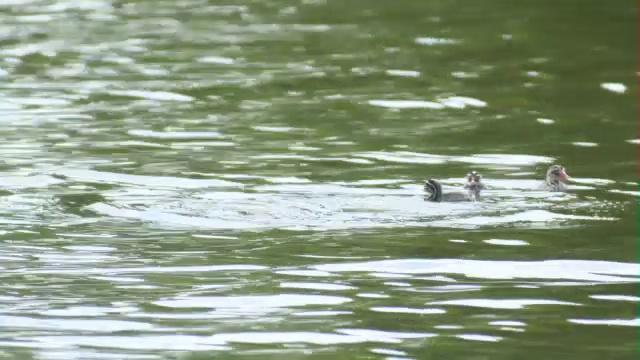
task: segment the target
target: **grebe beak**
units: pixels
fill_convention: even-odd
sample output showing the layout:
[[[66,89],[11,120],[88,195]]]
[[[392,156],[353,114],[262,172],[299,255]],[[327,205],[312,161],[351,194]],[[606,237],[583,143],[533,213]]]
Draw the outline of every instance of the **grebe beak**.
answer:
[[[570,181],[571,179],[571,178],[566,172],[563,168],[562,170],[560,170],[558,174],[558,178],[564,181]]]

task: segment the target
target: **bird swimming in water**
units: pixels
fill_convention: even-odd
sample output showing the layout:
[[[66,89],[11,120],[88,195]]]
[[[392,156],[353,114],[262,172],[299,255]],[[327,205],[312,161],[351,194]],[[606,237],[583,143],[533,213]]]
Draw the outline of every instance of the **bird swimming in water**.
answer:
[[[544,185],[543,185],[546,190],[554,192],[562,192],[567,190],[566,182],[571,179],[566,172],[565,168],[561,165],[556,164],[549,167],[547,171]]]
[[[465,192],[453,192],[443,193],[441,183],[434,179],[430,179],[425,182],[424,188],[427,193],[424,200],[435,202],[461,202],[476,201],[480,200],[480,191],[485,188],[482,181],[482,177],[477,171],[473,171],[466,175],[466,181],[463,188],[467,191]]]

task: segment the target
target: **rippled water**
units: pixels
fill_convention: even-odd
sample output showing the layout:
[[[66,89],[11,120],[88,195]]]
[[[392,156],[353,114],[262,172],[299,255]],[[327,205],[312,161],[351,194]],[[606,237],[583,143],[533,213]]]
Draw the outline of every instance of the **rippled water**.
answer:
[[[218,3],[196,0],[170,1],[36,0],[1,2],[0,7],[0,245],[0,357],[32,359],[195,359],[215,357],[388,359],[467,358],[631,359],[636,357],[638,320],[637,191],[637,4],[585,1],[505,3],[497,0],[408,2],[307,0]],[[436,204],[423,201],[422,180],[440,178],[447,190],[461,186],[464,174],[473,169],[482,173],[488,188],[480,203]],[[539,189],[547,166],[561,162],[574,180],[568,193],[549,193]]]

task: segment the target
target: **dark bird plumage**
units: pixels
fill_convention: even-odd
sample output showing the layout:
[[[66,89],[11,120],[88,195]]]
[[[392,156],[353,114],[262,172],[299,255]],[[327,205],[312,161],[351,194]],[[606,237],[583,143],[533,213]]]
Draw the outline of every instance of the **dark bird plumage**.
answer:
[[[426,193],[425,200],[435,202],[454,202],[475,201],[480,200],[480,191],[485,188],[482,182],[482,176],[474,170],[466,176],[466,182],[464,186],[465,192],[453,192],[443,193],[442,186],[439,181],[432,179],[426,180],[424,187]]]

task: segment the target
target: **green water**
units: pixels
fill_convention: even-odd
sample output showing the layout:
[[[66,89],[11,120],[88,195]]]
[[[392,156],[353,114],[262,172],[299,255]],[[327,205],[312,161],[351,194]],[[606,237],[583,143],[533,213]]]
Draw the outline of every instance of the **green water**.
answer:
[[[199,359],[222,358],[293,359],[636,359],[638,343],[637,156],[637,3],[628,1],[334,1],[330,0],[274,1],[33,1],[6,1],[0,7],[0,355],[8,359]],[[454,204],[423,202],[422,180],[440,178],[446,191],[459,186],[470,169],[481,172],[488,187],[482,202]],[[568,193],[548,193],[539,189],[548,165],[562,163],[573,180]]]

